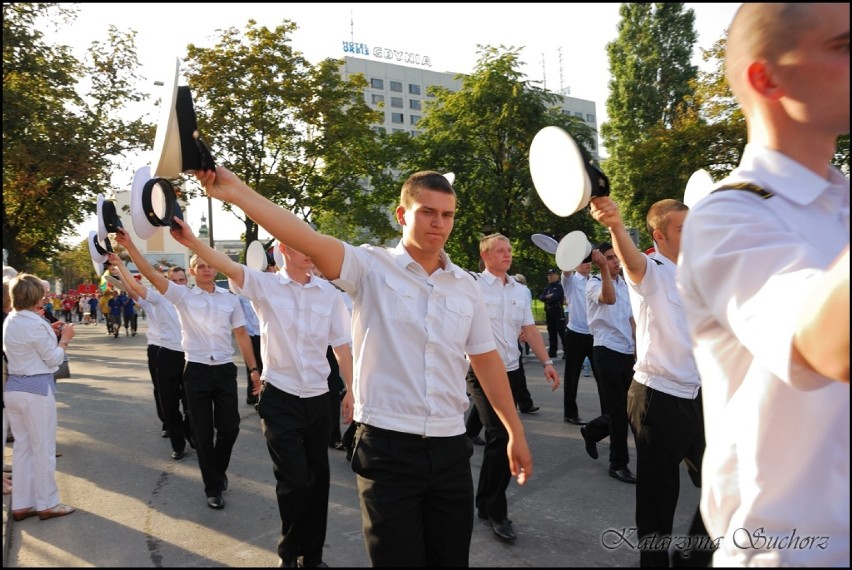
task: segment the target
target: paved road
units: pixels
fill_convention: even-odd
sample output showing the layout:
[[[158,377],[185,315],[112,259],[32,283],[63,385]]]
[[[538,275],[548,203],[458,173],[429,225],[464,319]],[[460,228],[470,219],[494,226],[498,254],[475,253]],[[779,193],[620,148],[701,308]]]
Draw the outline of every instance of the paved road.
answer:
[[[257,413],[241,399],[241,428],[229,470],[230,488],[225,494],[226,508],[218,512],[207,507],[194,452],[181,462],[171,461],[168,440],[161,438],[146,362],[145,321],[140,320],[140,334],[135,337],[107,337],[104,326],[80,326],[70,352],[73,378],[61,381],[58,390],[58,444],[57,477],[62,501],[78,507],[74,515],[42,522],[35,518],[16,523],[8,522],[9,497],[4,497],[4,567],[205,567],[210,566],[275,567],[279,524],[272,471]],[[533,359],[527,367],[529,385],[539,413],[522,416],[535,461],[535,476],[523,488],[514,483],[509,487],[509,513],[519,538],[513,545],[499,542],[485,522],[475,518],[469,565],[476,567],[605,567],[638,565],[638,553],[626,545],[607,549],[601,541],[608,528],[620,532],[633,526],[635,487],[607,476],[607,444],[599,445],[601,459],[595,462],[586,455],[578,427],[562,422],[562,390],[551,393],[538,364]],[[355,479],[342,452],[330,449],[331,479],[329,522],[324,558],[331,567],[369,567],[363,542]],[[683,472],[675,534],[686,532],[699,495]],[[582,378],[579,395],[580,413],[587,419],[594,417],[598,400],[593,378]],[[472,463],[476,481],[483,451],[476,445]],[[238,375],[242,394],[246,383],[243,367]],[[630,437],[631,467],[635,469],[635,454]],[[12,446],[6,446],[7,461],[11,461]]]

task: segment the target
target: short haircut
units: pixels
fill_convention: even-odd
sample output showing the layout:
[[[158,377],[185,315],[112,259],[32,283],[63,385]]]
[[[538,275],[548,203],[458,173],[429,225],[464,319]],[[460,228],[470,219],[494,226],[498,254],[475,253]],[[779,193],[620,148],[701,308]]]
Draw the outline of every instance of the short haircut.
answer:
[[[518,273],[513,276],[514,279],[519,283],[525,285],[527,284],[527,280],[523,274]]]
[[[608,242],[604,242],[600,244],[595,248],[600,252],[600,253],[605,255],[608,251],[612,250],[613,248],[612,244]]]
[[[197,265],[199,258],[198,254],[193,254],[190,258],[190,260],[189,265],[191,269],[195,267]]]
[[[737,11],[729,28],[726,43],[725,69],[728,83],[735,96],[739,99],[745,96],[742,79],[747,66],[756,59],[765,59],[775,63],[780,56],[797,44],[800,30],[810,25],[811,6],[803,3],[744,3]]]
[[[45,290],[41,279],[33,275],[25,273],[20,273],[12,280],[10,290],[12,301],[12,305],[15,310],[27,310],[39,305],[45,294]]]
[[[490,250],[494,241],[501,240],[508,242],[510,241],[507,237],[499,233],[494,233],[481,238],[479,245],[479,249],[480,253]]]
[[[679,201],[672,199],[663,199],[653,204],[649,210],[646,217],[646,227],[649,234],[653,240],[653,232],[658,229],[664,233],[668,223],[667,217],[670,212],[684,211],[690,209],[686,205]]]
[[[179,266],[173,266],[175,267],[170,267],[167,271],[166,276],[169,280],[175,274],[173,273],[182,272],[186,275],[186,272],[184,268]]]
[[[456,194],[448,179],[441,173],[434,171],[420,171],[411,175],[405,182],[402,187],[400,195],[400,205],[407,210],[413,205],[422,190],[430,190],[443,192],[451,195],[455,198]]]

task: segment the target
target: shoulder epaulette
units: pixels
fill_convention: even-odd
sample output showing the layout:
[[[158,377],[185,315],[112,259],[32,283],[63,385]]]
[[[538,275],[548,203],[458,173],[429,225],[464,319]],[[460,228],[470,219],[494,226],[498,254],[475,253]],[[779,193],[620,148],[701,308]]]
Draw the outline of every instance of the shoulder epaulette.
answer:
[[[712,191],[711,193],[730,190],[739,190],[751,192],[759,196],[763,199],[768,199],[775,195],[773,192],[770,192],[756,185],[749,183],[744,182],[740,183],[735,183],[723,186]]]
[[[663,265],[663,262],[660,261],[654,258],[649,258],[653,261],[658,265]]]
[[[466,272],[474,278],[474,280],[478,280],[479,276],[479,274],[475,272],[471,271],[467,269],[464,269],[465,273]]]

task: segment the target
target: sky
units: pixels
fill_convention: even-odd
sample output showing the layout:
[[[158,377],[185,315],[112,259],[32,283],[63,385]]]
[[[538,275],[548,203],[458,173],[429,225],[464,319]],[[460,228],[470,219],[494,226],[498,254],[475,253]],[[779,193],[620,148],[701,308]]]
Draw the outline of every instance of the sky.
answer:
[[[172,3],[79,3],[80,12],[74,23],[61,29],[43,28],[46,42],[70,45],[81,58],[91,41],[105,41],[109,24],[121,30],[135,29],[139,74],[147,80],[138,89],[150,94],[151,122],[157,122],[155,102],[161,96],[155,84],[177,57],[184,58],[187,44],[206,47],[216,44],[217,30],[232,27],[243,30],[250,19],[271,29],[288,19],[297,25],[290,45],[313,64],[329,57],[344,58],[343,41],[368,45],[371,54],[375,48],[390,48],[430,58],[432,71],[462,73],[471,72],[479,58],[478,46],[521,48],[522,70],[529,80],[542,82],[550,91],[569,89],[572,97],[594,101],[599,125],[607,121],[606,106],[609,77],[606,44],[616,39],[620,3],[510,3],[488,4],[456,3],[223,3],[197,4]],[[686,3],[695,12],[697,36],[693,63],[702,66],[699,48],[707,49],[722,37],[740,3]],[[219,239],[238,239],[245,227],[233,215],[220,209],[214,200],[214,238]],[[192,200],[185,218],[197,233],[202,215],[208,216],[207,199]],[[121,187],[129,188],[135,169],[151,162],[145,154],[112,178]],[[93,218],[79,226],[79,240],[97,226]],[[269,235],[261,229],[261,238]]]

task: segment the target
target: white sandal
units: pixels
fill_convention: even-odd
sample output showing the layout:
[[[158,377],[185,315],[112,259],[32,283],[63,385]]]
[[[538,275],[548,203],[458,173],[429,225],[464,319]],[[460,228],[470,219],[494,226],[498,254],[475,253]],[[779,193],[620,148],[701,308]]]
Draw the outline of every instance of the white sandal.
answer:
[[[51,508],[44,510],[38,512],[39,519],[42,520],[64,516],[73,513],[76,509],[75,507],[61,503]]]

